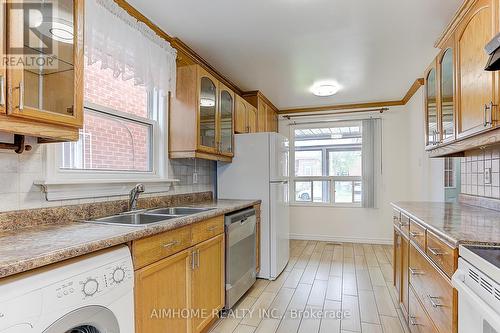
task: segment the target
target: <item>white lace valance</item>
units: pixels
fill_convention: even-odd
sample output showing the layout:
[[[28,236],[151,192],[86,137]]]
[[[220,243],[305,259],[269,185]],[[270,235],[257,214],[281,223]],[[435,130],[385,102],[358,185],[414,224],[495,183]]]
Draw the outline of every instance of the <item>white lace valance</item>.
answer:
[[[103,67],[112,69],[116,78],[127,80],[133,79],[135,84],[145,86],[149,89],[159,89],[165,93],[169,91],[175,94],[176,72],[176,50],[165,40],[159,36],[144,23],[138,21],[112,0],[86,0],[85,37],[85,54],[91,64],[100,61]]]

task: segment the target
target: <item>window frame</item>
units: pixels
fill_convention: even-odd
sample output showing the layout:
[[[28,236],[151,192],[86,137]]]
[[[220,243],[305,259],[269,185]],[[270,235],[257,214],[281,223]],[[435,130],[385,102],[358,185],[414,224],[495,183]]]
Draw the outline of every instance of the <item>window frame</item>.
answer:
[[[444,189],[456,189],[457,185],[456,172],[457,172],[454,158],[452,157],[446,157],[443,159],[444,163],[443,175],[444,177]],[[447,175],[450,174],[452,184],[447,184]]]
[[[123,183],[138,182],[170,182],[175,180],[168,178],[168,96],[165,96],[160,92],[156,90],[153,92],[148,92],[148,98],[147,105],[150,118],[145,118],[89,102],[84,102],[84,112],[87,110],[151,126],[150,160],[151,164],[151,171],[138,171],[100,170],[65,169],[61,167],[62,163],[62,145],[58,144],[54,145],[48,145],[46,152],[46,162],[45,160],[46,175],[43,183],[48,184],[75,184],[83,181],[99,183],[119,183],[121,180]]]
[[[289,186],[290,194],[290,204],[294,206],[320,206],[344,208],[362,208],[362,202],[354,202],[354,182],[361,182],[361,187],[363,182],[363,166],[361,176],[333,176],[329,175],[329,151],[362,151],[362,144],[348,144],[339,147],[325,146],[300,147],[296,149],[295,144],[295,130],[298,129],[312,128],[317,126],[311,126],[311,123],[290,125],[290,180],[291,186]],[[295,154],[296,150],[308,151],[322,151],[322,173],[328,176],[295,176]],[[353,191],[352,193],[353,203],[341,203],[335,202],[335,181],[351,181],[353,184]],[[314,202],[313,185],[313,181],[329,181],[328,188],[329,202]],[[297,201],[295,187],[296,189],[296,182],[307,182],[311,181],[311,201]],[[337,121],[329,121],[321,122],[321,125],[316,127],[348,127],[354,124],[362,128],[362,122],[359,120],[341,120]]]

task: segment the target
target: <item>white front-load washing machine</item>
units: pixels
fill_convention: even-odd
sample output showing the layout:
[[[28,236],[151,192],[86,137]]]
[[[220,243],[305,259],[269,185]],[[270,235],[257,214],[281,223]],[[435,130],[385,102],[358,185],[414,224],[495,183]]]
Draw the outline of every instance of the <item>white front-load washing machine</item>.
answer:
[[[0,333],[134,333],[134,311],[133,288],[134,282],[133,267],[129,249],[125,245],[115,248],[84,256],[4,279],[0,280]]]

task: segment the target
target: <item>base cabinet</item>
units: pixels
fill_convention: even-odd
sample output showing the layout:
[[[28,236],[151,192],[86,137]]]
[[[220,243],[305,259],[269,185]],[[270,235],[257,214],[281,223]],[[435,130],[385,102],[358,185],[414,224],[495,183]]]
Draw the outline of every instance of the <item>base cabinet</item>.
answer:
[[[195,224],[132,242],[132,249],[135,268],[135,299],[136,333],[197,333],[206,331],[224,305],[225,301],[224,269],[225,255],[223,216],[195,223]],[[185,232],[189,233],[189,245],[172,254],[169,249],[185,244]],[[157,256],[162,250],[164,254],[163,259]],[[213,230],[218,230],[215,235]]]
[[[407,222],[400,223],[405,214],[395,214],[393,219],[394,229],[394,262],[393,266],[394,284],[398,294],[400,307],[411,331],[416,333],[425,332],[453,333],[457,332],[457,295],[451,284],[450,277],[457,268],[457,260],[458,250],[453,248],[435,235],[424,225],[411,219]],[[401,227],[403,225],[410,225],[408,237]]]
[[[188,309],[190,305],[190,251],[186,250],[177,254],[150,265],[135,272],[135,292],[136,332],[152,333],[159,332],[188,332],[190,327],[190,321],[180,315],[184,309]]]
[[[194,257],[191,286],[193,316],[192,323],[192,332],[197,333],[202,331],[212,320],[222,308],[224,305],[224,297],[225,293],[224,286],[224,238],[222,234],[198,245],[193,249]]]

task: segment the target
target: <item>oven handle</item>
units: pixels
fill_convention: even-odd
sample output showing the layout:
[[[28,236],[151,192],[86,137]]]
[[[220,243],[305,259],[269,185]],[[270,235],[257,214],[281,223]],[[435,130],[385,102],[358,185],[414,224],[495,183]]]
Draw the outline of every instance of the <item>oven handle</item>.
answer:
[[[500,331],[500,315],[496,312],[485,302],[477,295],[464,283],[466,275],[458,269],[452,277],[452,282],[453,286],[457,289],[460,297],[465,297],[477,307],[477,308],[488,322],[496,331]]]

